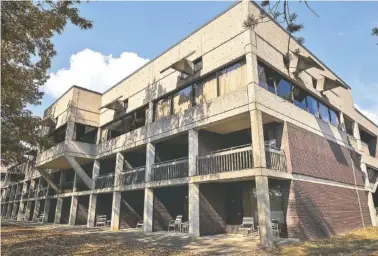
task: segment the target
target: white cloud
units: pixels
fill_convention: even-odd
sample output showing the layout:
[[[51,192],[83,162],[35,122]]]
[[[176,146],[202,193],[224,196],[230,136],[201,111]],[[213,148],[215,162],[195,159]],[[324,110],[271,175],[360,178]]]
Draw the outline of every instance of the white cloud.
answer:
[[[114,57],[111,55],[106,56],[99,52],[96,52],[90,49],[86,49],[71,56],[70,61],[70,67],[67,69],[61,69],[54,73],[50,73],[50,77],[43,87],[43,91],[54,98],[58,98],[73,85],[76,85],[99,92],[103,92],[149,61],[132,52],[124,52],[118,57]]]
[[[378,105],[368,110],[364,109],[363,109],[356,104],[355,103],[355,107],[360,111],[368,118],[372,121],[377,125],[378,125]]]

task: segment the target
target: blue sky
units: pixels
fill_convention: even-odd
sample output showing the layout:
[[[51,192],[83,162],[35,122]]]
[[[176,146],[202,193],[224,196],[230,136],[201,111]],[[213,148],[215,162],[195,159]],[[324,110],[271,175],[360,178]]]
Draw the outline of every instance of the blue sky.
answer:
[[[53,59],[51,71],[52,77],[45,87],[46,94],[40,106],[30,108],[37,114],[42,115],[44,109],[52,103],[68,88],[74,84],[101,91],[105,90],[142,64],[155,57],[197,28],[230,6],[233,2],[90,2],[79,5],[79,10],[83,16],[93,21],[95,27],[88,31],[83,31],[69,24],[62,35],[57,35],[53,39],[58,55]],[[301,35],[306,38],[305,46],[316,55],[329,67],[351,86],[355,102],[362,111],[378,123],[378,38],[369,35],[373,26],[378,26],[378,17],[376,13],[378,9],[378,2],[310,2],[312,8],[319,14],[319,18],[310,12],[302,3],[290,2],[290,8],[299,14],[298,20],[306,26]]]

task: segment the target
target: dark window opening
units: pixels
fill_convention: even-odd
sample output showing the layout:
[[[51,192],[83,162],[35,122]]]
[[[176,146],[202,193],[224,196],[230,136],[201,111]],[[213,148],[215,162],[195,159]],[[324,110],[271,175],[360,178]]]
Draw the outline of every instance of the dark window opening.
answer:
[[[312,82],[314,90],[315,89],[317,89],[317,84],[318,80],[316,78],[312,78]]]
[[[307,110],[306,94],[304,90],[298,87],[294,87],[293,89],[293,93],[294,103],[297,107],[299,107],[304,110]]]
[[[97,133],[98,128],[90,126],[77,123],[75,125],[75,135],[76,133],[75,140],[77,141],[86,143],[95,144],[96,143]]]
[[[107,130],[107,140],[109,140],[119,136],[144,126],[145,125],[146,113],[147,106],[145,106],[138,109],[123,116],[123,117],[108,124],[103,127],[103,130]]]
[[[194,68],[194,72],[198,72],[198,71],[202,70],[203,66],[202,57],[199,58],[193,61]]]

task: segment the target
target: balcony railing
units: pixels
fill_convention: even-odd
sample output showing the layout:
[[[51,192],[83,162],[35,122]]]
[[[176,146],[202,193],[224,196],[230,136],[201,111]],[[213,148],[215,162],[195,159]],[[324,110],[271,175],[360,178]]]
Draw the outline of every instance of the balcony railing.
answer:
[[[286,172],[287,170],[286,158],[285,153],[282,149],[278,149],[270,147],[265,147],[265,151],[266,163],[267,168],[273,170]]]
[[[143,183],[145,180],[145,166],[137,168],[134,169],[126,170],[120,174],[120,181],[121,185],[127,185]]]
[[[105,175],[99,176],[95,179],[95,189],[100,189],[104,188],[113,187],[114,185],[114,173],[110,173]]]
[[[188,158],[179,158],[181,159],[177,159],[169,161],[153,164],[152,166],[151,181],[155,181],[166,180],[181,178],[189,176],[188,175]]]
[[[244,170],[253,168],[253,164],[252,149],[250,144],[236,147],[228,148],[212,152],[202,155],[197,155],[197,175],[204,175],[218,173],[234,171]]]
[[[61,190],[64,192],[68,192],[72,191],[74,183],[73,181],[67,181],[63,183],[61,187]]]

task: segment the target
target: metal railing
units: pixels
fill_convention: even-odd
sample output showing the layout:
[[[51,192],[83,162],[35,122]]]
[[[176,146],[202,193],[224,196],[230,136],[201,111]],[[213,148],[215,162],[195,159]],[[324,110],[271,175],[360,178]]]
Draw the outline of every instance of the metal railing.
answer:
[[[253,162],[252,149],[250,144],[236,147],[233,147],[220,150],[197,156],[197,175],[204,175],[218,173],[234,171],[244,170],[253,168]]]
[[[179,158],[181,159],[176,159],[168,161],[157,163],[152,165],[151,176],[151,181],[155,181],[166,180],[181,178],[189,176],[188,175],[188,158]]]
[[[104,188],[113,187],[114,185],[114,177],[115,179],[114,173],[110,173],[108,174],[104,174],[106,175],[99,176],[96,178],[95,179],[95,189],[100,189]]]
[[[67,191],[71,191],[73,188],[74,182],[72,181],[67,181],[63,183],[61,187],[61,190],[66,192]]]
[[[135,184],[144,183],[145,179],[145,166],[141,167],[140,167],[133,169],[125,170],[124,172],[120,173],[120,185],[128,185]]]
[[[285,153],[282,149],[278,149],[270,147],[265,147],[266,167],[269,169],[286,172],[287,170],[286,157]]]

